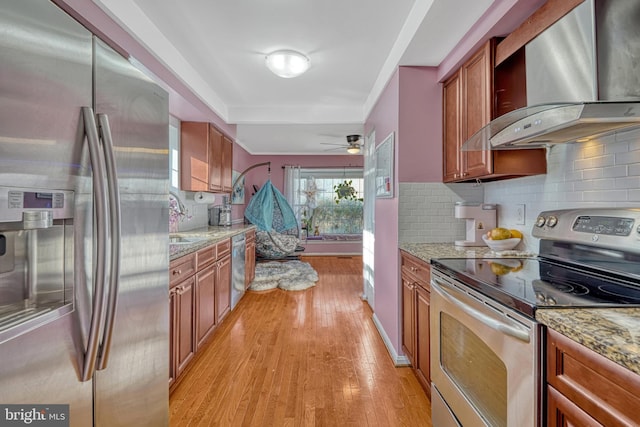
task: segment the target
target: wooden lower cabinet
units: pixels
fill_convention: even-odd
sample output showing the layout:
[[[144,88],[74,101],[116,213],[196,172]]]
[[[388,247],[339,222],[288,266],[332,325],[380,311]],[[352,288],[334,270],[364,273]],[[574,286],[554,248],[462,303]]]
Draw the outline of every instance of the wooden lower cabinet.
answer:
[[[180,377],[194,357],[207,341],[220,323],[230,313],[231,279],[230,238],[172,261],[170,265],[170,289],[169,296],[170,318],[170,353],[169,382],[170,392],[175,387]]]
[[[215,291],[216,309],[216,320],[218,324],[230,313],[231,295],[231,258],[229,254],[227,256],[219,260],[216,264],[217,271]]]
[[[216,278],[217,270],[215,264],[212,264],[197,273],[196,280],[196,291],[195,295],[196,303],[196,348],[199,349],[204,343],[217,324],[215,309],[216,293]]]
[[[193,276],[171,289],[174,291],[175,323],[174,337],[175,355],[174,379],[178,378],[184,370],[195,354],[196,348],[194,337],[194,286],[195,280]]]
[[[424,388],[430,390],[430,297],[430,293],[421,286],[416,286],[416,293],[415,325],[416,341],[416,348],[414,369],[417,376]]]
[[[402,335],[402,342],[403,350],[410,362],[416,376],[427,394],[430,396],[431,385],[430,370],[430,284],[430,266],[425,262],[401,250],[402,309],[403,326]]]
[[[571,426],[640,426],[640,376],[580,344],[552,330],[547,330],[547,423],[548,427]]]
[[[255,230],[250,230],[245,233],[245,289],[248,289],[255,277],[256,258],[256,254],[255,250],[256,248],[255,237],[256,235]]]

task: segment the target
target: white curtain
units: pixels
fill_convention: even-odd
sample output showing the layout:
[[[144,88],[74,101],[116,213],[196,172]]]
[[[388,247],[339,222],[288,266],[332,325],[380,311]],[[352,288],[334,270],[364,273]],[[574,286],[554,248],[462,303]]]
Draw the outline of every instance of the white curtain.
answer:
[[[299,223],[300,223],[300,210],[299,208],[301,204],[300,177],[300,166],[284,166],[284,196],[294,210]]]

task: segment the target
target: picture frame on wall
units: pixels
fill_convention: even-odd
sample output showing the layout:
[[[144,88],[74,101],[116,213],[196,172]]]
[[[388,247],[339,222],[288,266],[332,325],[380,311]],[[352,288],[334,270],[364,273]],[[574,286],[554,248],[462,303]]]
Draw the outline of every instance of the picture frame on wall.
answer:
[[[394,198],[394,132],[391,132],[375,149],[375,162],[376,166],[375,175],[376,198]]]

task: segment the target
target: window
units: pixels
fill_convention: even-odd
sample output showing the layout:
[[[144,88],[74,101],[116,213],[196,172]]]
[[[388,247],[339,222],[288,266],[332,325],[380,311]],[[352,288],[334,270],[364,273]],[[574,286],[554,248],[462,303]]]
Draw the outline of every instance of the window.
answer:
[[[169,128],[169,161],[170,183],[170,188],[177,190],[179,189],[179,166],[180,160],[179,156],[180,140],[180,121],[176,118],[170,115]]]
[[[353,235],[361,236],[363,228],[363,172],[361,168],[336,169],[318,168],[306,168],[300,170],[299,183],[298,187],[301,194],[299,198],[298,205],[294,207],[303,229],[306,229],[309,237],[313,237],[317,232],[320,236],[335,237]],[[341,191],[342,197],[338,196],[337,190],[340,186],[348,191]]]

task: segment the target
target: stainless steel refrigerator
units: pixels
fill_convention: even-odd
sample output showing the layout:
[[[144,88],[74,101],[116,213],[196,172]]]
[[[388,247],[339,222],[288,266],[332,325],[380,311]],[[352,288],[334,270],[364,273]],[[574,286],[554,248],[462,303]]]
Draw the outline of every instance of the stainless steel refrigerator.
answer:
[[[69,405],[69,421],[71,426],[160,426],[168,424],[169,320],[168,305],[168,96],[166,92],[57,6],[46,0],[0,0],[0,405],[16,405],[28,409],[30,405]]]

